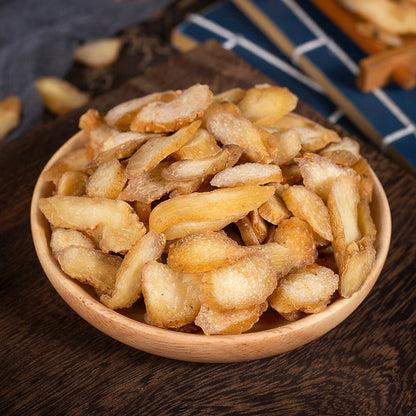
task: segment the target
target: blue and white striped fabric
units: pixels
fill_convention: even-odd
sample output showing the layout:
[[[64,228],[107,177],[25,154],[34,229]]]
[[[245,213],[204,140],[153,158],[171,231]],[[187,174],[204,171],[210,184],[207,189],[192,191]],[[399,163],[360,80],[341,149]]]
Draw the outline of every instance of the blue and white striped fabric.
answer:
[[[339,124],[352,132],[370,140],[382,150],[387,151],[402,164],[416,172],[416,90],[406,91],[394,85],[368,93],[363,93],[356,88],[356,76],[358,72],[358,61],[364,56],[363,52],[314,6],[306,0],[300,2],[293,0],[247,0],[255,6],[279,31],[288,41],[285,48],[273,42],[230,1],[222,2],[200,14],[192,15],[175,30],[199,43],[213,37],[279,84],[287,86],[304,101],[330,120]],[[337,91],[335,95],[312,79],[313,73],[308,76],[297,65],[301,56],[309,61],[324,74],[332,89]],[[287,44],[292,46],[288,52]]]
[[[194,41],[200,43],[210,39],[215,39],[227,49],[231,50],[280,85],[285,86],[325,117],[332,121],[341,125],[354,133],[358,133],[345,115],[343,111],[330,100],[321,86],[293,65],[285,55],[231,2],[227,1],[218,4],[200,14],[192,14],[174,30]]]

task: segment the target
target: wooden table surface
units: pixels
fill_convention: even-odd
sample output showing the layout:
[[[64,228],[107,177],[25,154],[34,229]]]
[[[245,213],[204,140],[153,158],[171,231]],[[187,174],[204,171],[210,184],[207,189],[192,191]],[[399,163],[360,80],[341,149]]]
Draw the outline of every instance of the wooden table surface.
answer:
[[[415,385],[416,379],[416,180],[369,145],[362,143],[362,151],[383,184],[391,206],[393,229],[390,253],[384,268],[374,288],[356,311],[328,334],[296,350],[270,358],[242,363],[220,364],[204,364],[176,361],[156,356],[130,348],[101,333],[75,314],[56,293],[44,274],[36,256],[31,237],[29,215],[32,190],[41,169],[54,152],[77,130],[77,121],[84,108],[41,126],[36,130],[0,148],[0,230],[1,252],[0,319],[0,415],[11,415],[317,415],[416,415]],[[237,86],[245,88],[268,79],[236,56],[212,41],[188,53],[171,57],[115,90],[97,97],[88,105],[104,112],[116,103],[140,95],[169,88],[184,88],[196,82],[208,83],[215,92]],[[313,110],[300,102],[298,111],[322,122]]]

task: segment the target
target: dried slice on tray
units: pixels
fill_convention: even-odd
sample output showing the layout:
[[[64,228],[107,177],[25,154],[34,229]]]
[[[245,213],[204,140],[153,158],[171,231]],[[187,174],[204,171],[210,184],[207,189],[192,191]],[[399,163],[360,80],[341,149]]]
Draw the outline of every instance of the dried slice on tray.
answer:
[[[133,131],[171,132],[187,125],[194,120],[202,115],[206,109],[211,103],[213,98],[213,94],[207,85],[195,84],[184,91],[170,102],[156,101],[142,107],[133,119],[129,128]]]

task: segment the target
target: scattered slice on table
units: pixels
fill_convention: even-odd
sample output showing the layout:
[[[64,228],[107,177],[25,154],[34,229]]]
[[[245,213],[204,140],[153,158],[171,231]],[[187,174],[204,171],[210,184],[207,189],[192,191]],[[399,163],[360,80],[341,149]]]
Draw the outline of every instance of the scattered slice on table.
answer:
[[[7,137],[7,135],[17,127],[20,123],[22,107],[20,98],[15,95],[10,95],[2,100],[0,103],[0,141]]]
[[[121,38],[103,38],[84,43],[77,48],[74,54],[74,59],[78,62],[90,67],[99,68],[105,67],[110,65],[117,61],[122,46],[122,42]]]

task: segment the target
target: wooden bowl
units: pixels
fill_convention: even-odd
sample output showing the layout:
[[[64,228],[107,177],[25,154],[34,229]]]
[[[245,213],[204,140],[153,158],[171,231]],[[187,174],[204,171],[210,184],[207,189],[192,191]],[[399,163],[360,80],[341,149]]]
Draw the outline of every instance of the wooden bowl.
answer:
[[[66,276],[53,256],[49,246],[51,232],[47,221],[38,208],[39,198],[50,196],[51,188],[49,184],[39,179],[35,187],[31,207],[31,224],[33,240],[39,260],[46,275],[58,293],[74,311],[96,328],[118,341],[140,350],[157,355],[179,360],[201,362],[236,362],[264,358],[288,351],[301,346],[321,336],[331,330],[351,314],[365,298],[375,283],[381,271],[387,256],[391,234],[391,216],[387,198],[377,176],[373,173],[375,184],[373,200],[371,207],[374,219],[378,232],[375,246],[377,253],[374,267],[361,289],[348,299],[342,298],[335,300],[324,312],[309,315],[295,322],[286,321],[273,311],[267,311],[249,332],[239,335],[211,335],[184,333],[158,328],[144,323],[144,304],[139,301],[130,309],[123,311],[113,311],[100,303],[92,289]],[[84,145],[84,136],[79,132],[62,146],[45,166],[46,170],[63,155]]]

